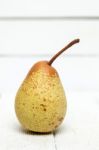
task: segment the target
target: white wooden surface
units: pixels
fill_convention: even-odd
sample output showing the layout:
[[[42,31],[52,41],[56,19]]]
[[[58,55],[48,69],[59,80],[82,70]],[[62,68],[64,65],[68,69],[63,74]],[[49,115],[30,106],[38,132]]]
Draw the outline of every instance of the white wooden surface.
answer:
[[[14,108],[14,105],[15,93],[5,93],[1,95],[0,100],[0,133],[0,149],[3,150],[31,150],[29,149],[38,150],[46,150],[46,149],[50,150],[54,150],[54,139],[53,134],[43,135],[39,135],[27,132],[22,129],[18,123],[16,119]]]
[[[0,0],[0,16],[34,16],[68,16],[87,16],[94,16],[92,15],[98,16],[99,14],[99,1],[97,0],[78,0],[73,1],[71,0],[68,1],[64,0],[41,0],[43,1],[37,0],[21,0],[14,1],[16,0]]]
[[[32,55],[34,56],[35,54],[39,55],[41,54],[46,55],[53,54],[59,50],[63,47],[69,42],[75,38],[80,38],[81,42],[66,52],[66,54],[71,55],[99,55],[99,41],[98,43],[99,37],[99,20],[95,21],[89,20],[91,21],[72,20],[68,20],[63,20],[23,20],[25,21],[20,20],[14,21],[16,20],[6,20],[4,21],[0,20],[0,54],[16,55],[23,55],[27,56],[28,55]]]
[[[84,150],[82,149],[89,150],[98,150],[99,148],[99,94],[96,92],[91,93],[89,92],[69,92],[71,91],[67,92],[68,106],[67,115],[63,123],[59,129],[54,133],[45,135],[40,134],[42,135],[27,132],[22,129],[17,120],[15,115],[14,108],[14,104],[15,92],[9,93],[2,93],[1,97],[0,98],[0,149],[5,150],[31,150],[29,149],[38,150],[47,150],[45,149],[52,150],[65,150],[63,149],[72,150],[80,150],[78,149]]]
[[[67,117],[63,125],[57,133],[56,131],[55,138],[57,150],[66,150],[64,149],[71,150],[98,150],[99,148],[99,93],[89,92],[74,92],[76,93],[71,92],[69,93],[68,94],[68,108]]]

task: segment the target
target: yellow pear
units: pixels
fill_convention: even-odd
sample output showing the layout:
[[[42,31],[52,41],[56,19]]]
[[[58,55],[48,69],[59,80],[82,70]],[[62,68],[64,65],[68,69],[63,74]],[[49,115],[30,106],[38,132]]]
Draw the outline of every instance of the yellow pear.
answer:
[[[42,132],[42,133],[46,132],[50,132],[55,130],[62,122],[65,116],[67,108],[67,103],[65,93],[61,82],[58,74],[56,70],[51,66],[54,60],[63,52],[74,44],[79,42],[79,39],[75,39],[66,46],[55,55],[54,56],[50,61],[42,61],[38,62],[35,64],[33,66],[30,70],[19,89],[16,95],[15,102],[15,111],[18,119],[24,128],[35,132]]]

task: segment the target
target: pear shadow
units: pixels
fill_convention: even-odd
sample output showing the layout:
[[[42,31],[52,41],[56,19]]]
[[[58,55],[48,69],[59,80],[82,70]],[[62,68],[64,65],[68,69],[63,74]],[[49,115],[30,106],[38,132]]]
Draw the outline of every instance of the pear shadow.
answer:
[[[18,125],[15,121],[13,125],[12,124],[12,129],[15,130],[13,131],[21,134],[30,135],[38,135],[38,136],[42,135],[40,136],[44,135],[48,135],[53,134],[55,136],[59,134],[61,134],[65,133],[69,131],[69,129],[68,125],[66,125],[64,124],[57,128],[53,131],[49,132],[36,132],[28,130],[24,128],[20,125]]]
[[[54,132],[36,132],[25,129],[21,126],[16,125],[15,124],[14,129],[16,132],[28,135],[39,135],[37,136],[44,135],[49,135],[53,133]]]
[[[68,131],[68,127],[64,125],[61,126],[54,131],[53,132],[54,136],[57,136],[59,134],[63,134],[63,133]]]

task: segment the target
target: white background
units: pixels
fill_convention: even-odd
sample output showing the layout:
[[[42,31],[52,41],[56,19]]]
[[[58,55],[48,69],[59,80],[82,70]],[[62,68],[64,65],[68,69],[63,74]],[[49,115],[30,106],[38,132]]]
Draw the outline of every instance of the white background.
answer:
[[[8,0],[10,1],[5,0],[1,0],[0,3],[0,14],[1,18],[3,16],[35,16],[68,16],[66,15],[75,16],[95,16],[93,15],[98,16],[99,14],[98,0],[74,0],[76,1],[70,0],[69,1],[63,0],[45,0],[39,1],[41,0],[16,0],[18,1],[12,0]]]
[[[99,70],[98,72],[99,64],[99,7],[98,0],[91,1],[87,0],[77,0],[73,1],[59,0],[50,1],[44,0],[41,1],[37,0],[16,0],[18,1],[10,0],[0,0],[0,121],[0,150],[31,150],[29,149],[38,150],[65,150],[63,149],[72,150],[98,150],[99,148],[99,91]],[[46,135],[41,135],[33,133],[26,133],[20,126],[16,118],[14,110],[14,101],[16,92],[23,80],[29,70],[34,63],[40,60],[48,60],[59,50],[63,47],[69,42],[76,38],[80,38],[80,43],[74,46],[56,60],[53,65],[58,71],[66,93],[68,104],[67,116],[61,127],[54,133]]]

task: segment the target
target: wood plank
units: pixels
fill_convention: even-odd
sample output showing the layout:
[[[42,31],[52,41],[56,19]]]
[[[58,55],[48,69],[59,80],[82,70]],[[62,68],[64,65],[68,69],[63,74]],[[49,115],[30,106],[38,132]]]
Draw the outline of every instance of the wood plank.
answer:
[[[63,124],[60,128],[55,134],[55,140],[57,148],[57,150],[65,150],[63,149],[72,150],[74,149],[79,150],[98,150],[99,148],[99,93],[89,92],[90,93],[86,92],[69,92],[67,96],[68,103],[68,107],[67,116]],[[97,96],[98,94],[98,98]]]
[[[81,91],[99,91],[99,70],[98,72],[99,57],[87,58],[89,57],[71,57],[67,56],[66,58],[65,56],[57,59],[55,63],[53,63],[53,67],[55,67],[59,73],[61,79],[64,87],[67,92],[70,90]],[[33,56],[35,57],[25,58],[0,58],[0,91],[3,92],[8,92],[17,91],[17,90],[28,72],[32,65],[36,62],[40,60],[49,60],[50,57],[40,57],[42,56],[37,57]]]
[[[3,54],[10,55],[41,55],[39,54],[46,55],[53,54],[55,53],[67,44],[67,43],[75,38],[80,38],[81,40],[80,44],[74,46],[72,50],[72,47],[71,50],[66,52],[66,54],[71,55],[99,55],[99,46],[98,42],[99,38],[99,22],[97,21],[84,21],[60,20],[62,21],[56,20],[49,21],[43,20],[44,21],[39,20],[31,21],[33,20],[23,21],[19,20],[21,21],[15,20],[17,21],[10,20],[12,21],[0,21],[0,55],[5,55]]]
[[[14,104],[15,94],[11,92],[12,93],[5,93],[5,91],[2,95],[2,97],[0,99],[0,149],[5,150],[28,150],[32,149],[39,150],[55,150],[54,139],[53,134],[49,134],[43,135],[29,133],[24,131],[20,126],[20,125],[17,120],[15,114],[14,108]]]
[[[2,0],[4,1],[0,1],[0,16],[54,16],[69,16],[67,15],[76,16],[74,15],[79,16],[83,15],[84,16],[88,15],[91,16],[95,15],[99,16],[98,0],[85,0],[81,1],[77,0],[73,1],[71,0],[67,1],[63,0],[52,0],[48,1],[44,0],[43,1],[35,0],[37,1],[29,0],[19,0],[15,1],[11,0],[7,1],[8,0]]]

